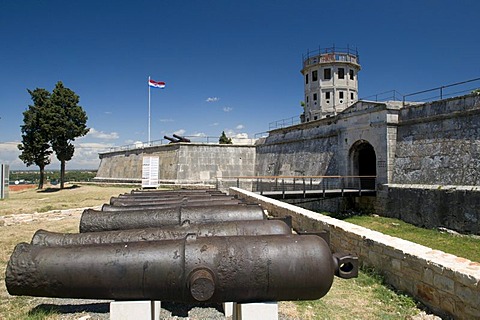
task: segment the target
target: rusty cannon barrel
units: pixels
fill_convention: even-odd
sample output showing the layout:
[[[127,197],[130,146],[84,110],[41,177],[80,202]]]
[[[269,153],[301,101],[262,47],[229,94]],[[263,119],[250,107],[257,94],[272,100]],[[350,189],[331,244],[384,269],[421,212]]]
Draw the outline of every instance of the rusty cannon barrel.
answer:
[[[110,212],[137,211],[142,210],[149,210],[153,209],[157,210],[175,208],[198,207],[213,207],[224,206],[228,207],[243,206],[259,206],[254,204],[245,203],[239,200],[230,200],[226,201],[218,201],[208,202],[208,206],[205,202],[185,202],[163,203],[146,206],[139,205],[123,206],[115,206],[107,204],[102,205],[101,211]]]
[[[86,209],[82,214],[79,228],[81,233],[88,232],[150,228],[161,227],[167,225],[181,225],[186,222],[195,223],[219,222],[245,220],[264,220],[266,217],[261,207],[252,205],[250,206],[230,206],[224,207],[220,206],[198,207],[180,207],[157,210],[153,209],[143,210],[112,212],[99,211],[90,209]]]
[[[21,295],[66,298],[175,301],[187,303],[200,302],[204,303],[233,301],[238,302],[297,300],[311,300],[320,298],[328,292],[332,284],[334,274],[347,278],[355,276],[358,268],[356,257],[332,255],[328,246],[322,238],[312,235],[268,235],[264,236],[201,237],[172,240],[75,246],[46,247],[21,243],[17,245],[8,262],[5,280],[8,292],[12,295]]]
[[[190,139],[174,134],[172,136],[177,139],[180,141],[178,142],[183,142],[190,143],[191,141]]]
[[[169,142],[172,143],[179,143],[180,141],[180,140],[164,135],[164,139],[171,141]]]
[[[213,194],[211,193],[219,194],[217,193],[226,194],[216,189],[184,189],[166,190],[162,190],[154,189],[156,190],[151,190],[133,189],[135,190],[131,190],[128,194],[135,195],[142,195],[147,194],[160,195],[160,194],[164,195],[185,194]]]
[[[166,226],[159,228],[153,228],[126,230],[81,233],[77,234],[67,233],[59,233],[42,230],[38,230],[34,235],[31,241],[32,245],[57,246],[62,246],[83,245],[107,243],[122,243],[144,241],[152,241],[178,239],[184,238],[189,234],[194,234],[198,237],[225,236],[233,236],[237,235],[248,236],[262,235],[283,234],[291,234],[291,229],[284,221],[278,220],[255,220],[251,221],[232,221],[213,223],[206,223],[175,225]]]
[[[186,203],[205,202],[203,203],[220,202],[237,201],[241,201],[236,198],[231,196],[222,195],[218,195],[212,196],[209,195],[205,196],[193,196],[189,197],[167,198],[169,199],[161,198],[158,199],[154,198],[135,198],[137,197],[128,198],[110,197],[110,205],[117,206],[141,206],[158,205],[165,204]]]
[[[189,196],[195,196],[200,197],[198,196],[223,195],[227,194],[217,190],[212,191],[204,192],[164,192],[148,191],[132,193],[126,193],[118,195],[119,198],[141,198],[139,199],[146,198],[165,198],[165,199],[182,197]]]

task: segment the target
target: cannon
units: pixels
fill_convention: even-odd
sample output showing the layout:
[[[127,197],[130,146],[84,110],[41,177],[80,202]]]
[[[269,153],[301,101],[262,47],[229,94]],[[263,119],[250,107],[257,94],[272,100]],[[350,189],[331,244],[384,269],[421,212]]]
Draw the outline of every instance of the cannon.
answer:
[[[184,238],[189,234],[194,234],[198,237],[225,236],[230,236],[239,235],[248,236],[278,234],[291,234],[291,227],[286,222],[279,220],[249,220],[245,221],[232,221],[213,223],[201,223],[195,224],[185,223],[181,225],[170,225],[159,228],[152,228],[125,230],[79,233],[80,234],[50,232],[43,230],[38,230],[34,235],[31,241],[31,245],[56,246],[62,246],[83,245],[107,243],[123,243],[143,241],[152,241],[178,239]]]
[[[249,206],[232,206],[224,207],[220,206],[198,207],[183,207],[169,208],[161,210],[136,210],[112,212],[100,211],[89,209],[83,211],[80,221],[80,232],[91,232],[115,230],[135,229],[161,227],[167,225],[181,225],[187,221],[192,223],[207,222],[235,221],[238,220],[264,220],[266,217],[261,207],[257,205]]]
[[[146,206],[139,205],[123,206],[115,206],[107,204],[102,205],[101,211],[110,212],[128,211],[132,211],[158,209],[180,208],[193,207],[212,207],[223,206],[227,207],[238,206],[259,206],[257,205],[245,203],[240,200],[229,200],[227,201],[199,202],[182,202],[164,203],[160,203],[152,205]]]
[[[181,191],[175,192],[158,192],[156,190],[152,191],[134,192],[117,195],[120,198],[140,198],[138,199],[147,198],[163,198],[167,199],[170,198],[187,197],[193,196],[197,197],[215,195],[213,196],[223,195],[227,195],[224,193],[219,191],[193,192],[185,192]]]
[[[165,190],[159,190],[157,189],[151,190],[133,189],[135,190],[131,190],[131,192],[126,194],[135,195],[140,195],[140,196],[145,194],[152,195],[165,194],[163,195],[176,194],[213,194],[211,193],[218,194],[226,194],[216,189],[187,189]]]
[[[164,138],[165,139],[170,141],[170,143],[176,143],[180,142],[179,140],[165,135]]]
[[[17,245],[9,260],[5,280],[9,294],[47,297],[127,300],[154,300],[190,303],[208,303],[233,301],[241,303],[248,302],[294,300],[311,300],[320,298],[326,294],[332,285],[334,275],[346,278],[355,277],[358,271],[358,259],[349,255],[332,255],[326,242],[320,237],[313,235],[264,235],[258,236],[202,237],[189,236],[184,239],[125,243],[113,243],[93,245],[48,247],[21,243]]]
[[[110,200],[110,204],[116,206],[140,206],[159,205],[164,204],[187,203],[202,202],[206,203],[215,202],[241,201],[233,197],[224,195],[216,196],[218,195],[213,196],[207,195],[209,196],[198,196],[171,198],[158,198],[160,199],[152,198],[138,198],[134,197],[130,198],[124,198],[112,197]]]
[[[190,139],[174,134],[173,133],[173,137],[177,139],[181,142],[183,142],[190,143],[191,141]]]

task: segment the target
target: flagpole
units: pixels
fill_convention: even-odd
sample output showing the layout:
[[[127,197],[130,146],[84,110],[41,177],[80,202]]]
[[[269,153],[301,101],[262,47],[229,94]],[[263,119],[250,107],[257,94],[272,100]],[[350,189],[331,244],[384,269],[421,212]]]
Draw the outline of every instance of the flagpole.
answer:
[[[148,146],[150,146],[151,138],[151,110],[150,105],[151,101],[150,92],[150,75],[148,78]]]

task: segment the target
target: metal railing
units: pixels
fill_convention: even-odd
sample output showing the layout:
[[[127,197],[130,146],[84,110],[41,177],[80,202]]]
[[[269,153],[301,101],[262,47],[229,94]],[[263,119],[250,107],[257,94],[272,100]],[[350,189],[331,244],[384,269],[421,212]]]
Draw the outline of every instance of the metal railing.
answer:
[[[404,95],[395,90],[391,90],[375,94],[365,97],[360,98],[359,100],[370,101],[376,101],[374,102],[383,101],[402,101]]]
[[[148,142],[138,142],[131,144],[120,146],[114,146],[109,148],[105,152],[127,151],[130,150],[139,149],[163,145],[170,144],[170,141],[166,139],[158,139],[160,140],[155,140]],[[219,144],[219,136],[182,136],[188,139],[193,143]],[[233,144],[254,144],[255,139],[249,138],[238,138],[232,137]]]
[[[305,196],[307,192],[317,191],[317,193],[324,196],[329,191],[335,191],[342,196],[349,190],[356,190],[361,195],[362,191],[376,191],[376,176],[239,176],[237,177],[227,177],[217,178],[217,189],[226,189],[229,187],[236,187],[262,194],[267,192],[278,191],[285,195],[286,192],[299,191]]]
[[[468,94],[479,88],[480,88],[480,78],[476,78],[468,80],[434,88],[416,92],[408,94],[403,96],[403,106],[409,105],[414,101],[417,105],[419,101],[420,102],[429,102],[435,100],[440,100]],[[413,100],[412,97],[416,97]]]
[[[269,123],[269,130],[271,130],[286,127],[295,125],[300,123],[300,117],[298,116],[292,116],[294,117],[279,120],[275,121]]]
[[[348,46],[345,48],[332,46],[327,48],[319,48],[315,50],[311,51],[307,51],[307,53],[302,55],[302,62],[304,67],[310,65],[319,63],[339,61],[340,62],[349,62],[357,64],[360,64],[358,50],[351,48]]]

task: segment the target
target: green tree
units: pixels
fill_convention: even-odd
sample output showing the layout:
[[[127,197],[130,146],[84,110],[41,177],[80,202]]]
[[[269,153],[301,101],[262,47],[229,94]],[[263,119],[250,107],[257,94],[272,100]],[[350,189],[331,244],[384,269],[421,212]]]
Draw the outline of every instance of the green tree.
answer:
[[[76,138],[86,135],[89,130],[86,125],[88,117],[82,107],[78,105],[79,101],[79,97],[75,92],[68,88],[64,87],[63,82],[58,81],[51,95],[51,105],[48,116],[50,120],[51,142],[52,148],[61,164],[60,173],[60,188],[64,189],[65,171],[65,166],[66,162],[72,159],[75,149],[73,142]]]
[[[222,133],[219,139],[219,144],[232,144],[232,139],[227,137],[224,131],[222,131]]]
[[[18,148],[21,152],[19,158],[28,166],[35,164],[39,167],[40,173],[39,184],[38,188],[42,190],[44,181],[44,167],[50,163],[50,154],[52,153],[49,142],[50,138],[50,133],[48,130],[47,119],[45,116],[50,106],[50,93],[44,89],[38,88],[32,91],[28,90],[33,103],[23,114],[24,118],[24,123],[21,127],[22,137],[22,143],[18,145]]]

